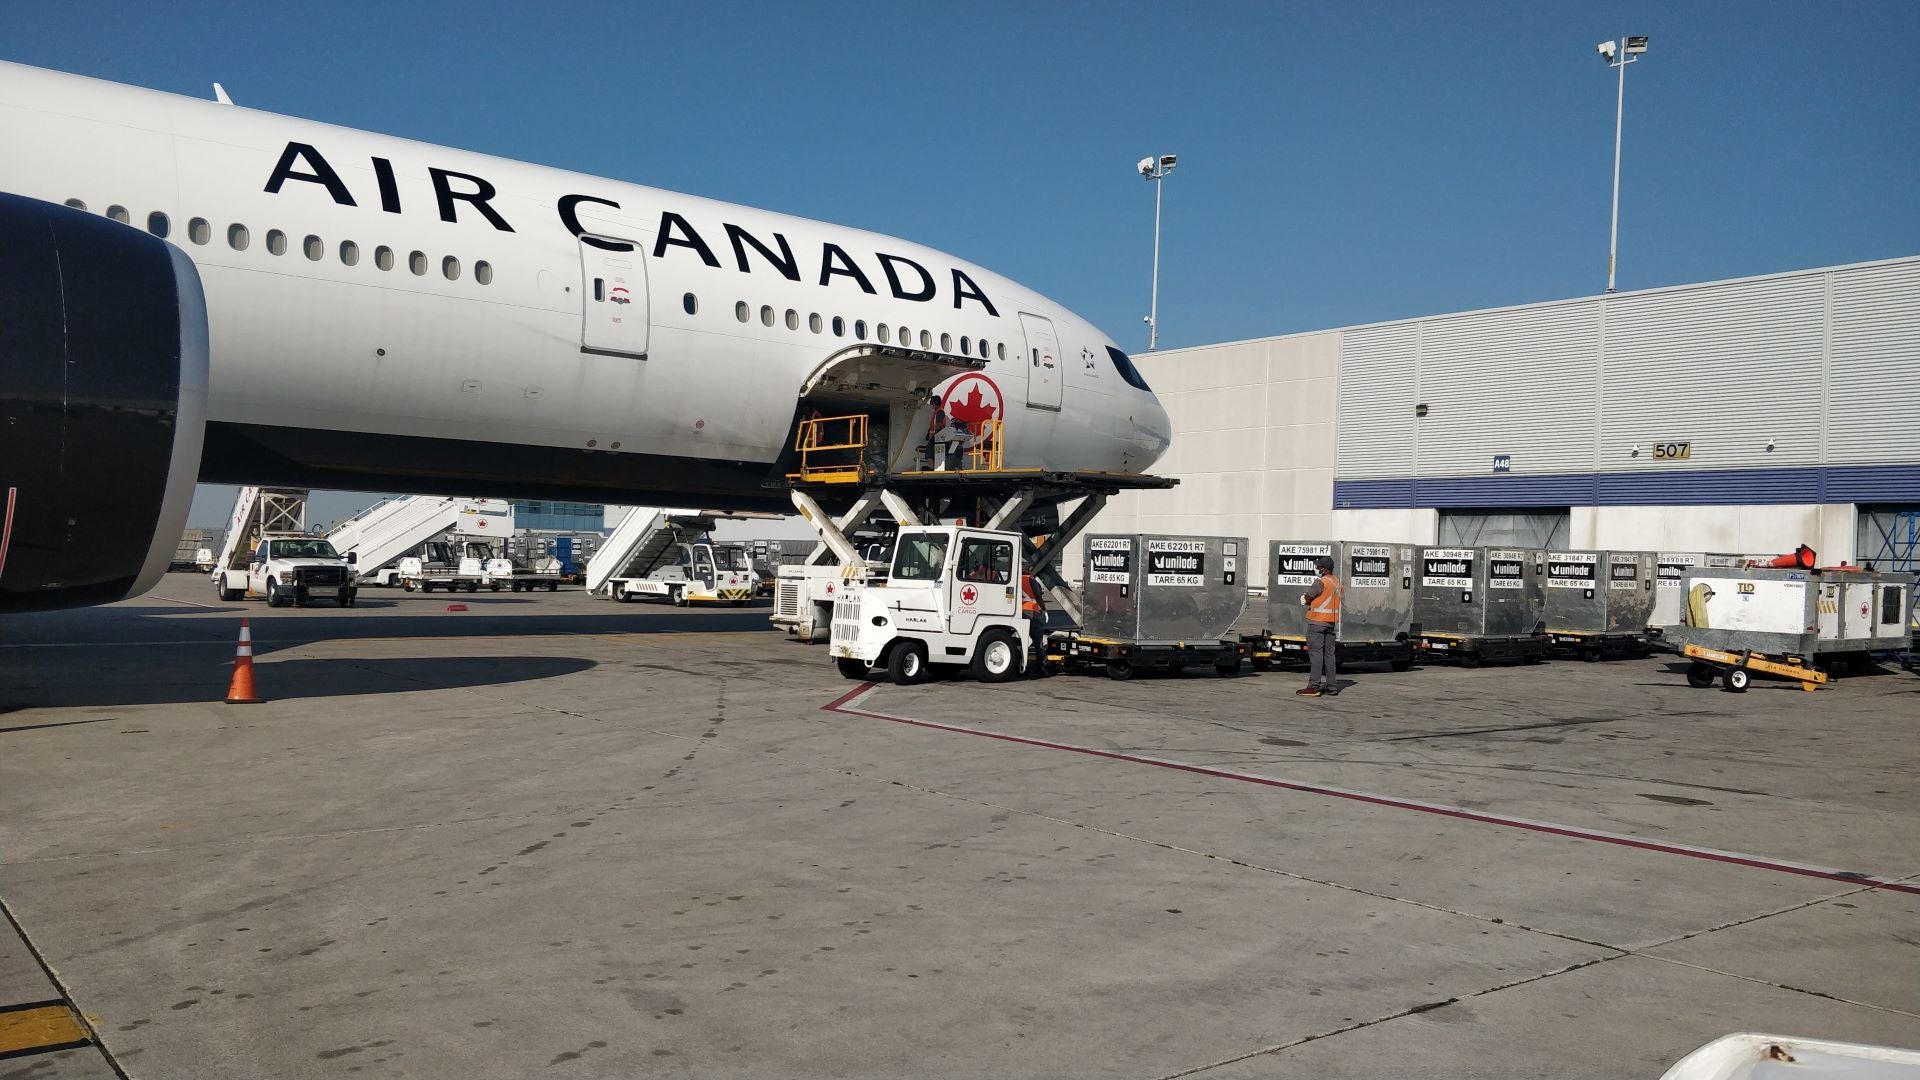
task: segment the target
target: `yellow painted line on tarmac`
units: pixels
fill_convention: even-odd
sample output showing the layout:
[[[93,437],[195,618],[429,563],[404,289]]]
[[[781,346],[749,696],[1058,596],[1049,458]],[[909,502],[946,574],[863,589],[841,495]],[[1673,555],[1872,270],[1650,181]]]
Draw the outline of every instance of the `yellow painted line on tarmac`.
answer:
[[[63,1004],[34,1003],[23,1006],[9,1007],[0,1013],[0,1058],[17,1057],[90,1045],[92,1040],[70,1008]]]

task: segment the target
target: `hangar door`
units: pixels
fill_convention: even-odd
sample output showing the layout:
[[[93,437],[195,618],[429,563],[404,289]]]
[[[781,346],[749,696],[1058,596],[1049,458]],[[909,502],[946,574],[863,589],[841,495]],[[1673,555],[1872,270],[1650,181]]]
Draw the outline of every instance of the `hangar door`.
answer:
[[[1504,510],[1494,509],[1440,509],[1439,514],[1437,540],[1438,546],[1472,547],[1483,546],[1545,548],[1565,548],[1570,537],[1570,511],[1565,509]]]
[[[648,350],[649,308],[645,256],[637,244],[613,236],[579,236],[579,247],[583,269],[583,310],[582,351],[645,359]],[[616,247],[627,250],[607,250]]]

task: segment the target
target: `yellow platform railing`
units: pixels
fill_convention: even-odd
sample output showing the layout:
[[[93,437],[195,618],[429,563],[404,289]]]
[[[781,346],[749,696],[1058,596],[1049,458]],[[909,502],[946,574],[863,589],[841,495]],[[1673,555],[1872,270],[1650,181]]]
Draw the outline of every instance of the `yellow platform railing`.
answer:
[[[1002,437],[1003,421],[999,418],[991,418],[983,422],[981,430],[965,453],[963,470],[968,471],[1001,471],[1004,461],[1004,446]]]
[[[809,418],[796,427],[795,448],[800,454],[800,469],[788,478],[814,483],[858,483],[863,477],[862,460],[867,440],[868,416],[863,413],[842,416]]]

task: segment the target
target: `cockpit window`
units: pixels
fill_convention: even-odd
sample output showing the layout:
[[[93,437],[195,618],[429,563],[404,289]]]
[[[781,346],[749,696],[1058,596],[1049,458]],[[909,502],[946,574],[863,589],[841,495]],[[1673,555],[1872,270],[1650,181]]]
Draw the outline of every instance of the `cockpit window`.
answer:
[[[1117,371],[1126,383],[1142,391],[1151,392],[1150,388],[1129,357],[1118,349],[1108,346],[1107,351]]]

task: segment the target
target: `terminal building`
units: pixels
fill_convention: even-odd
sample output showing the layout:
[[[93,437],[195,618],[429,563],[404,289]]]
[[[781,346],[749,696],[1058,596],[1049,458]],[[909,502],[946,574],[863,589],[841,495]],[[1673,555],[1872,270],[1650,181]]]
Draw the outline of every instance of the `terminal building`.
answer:
[[[1174,443],[1154,471],[1180,479],[1174,490],[1119,494],[1095,522],[1095,531],[1249,536],[1254,581],[1265,581],[1267,540],[1337,540],[1769,554],[1809,544],[1825,564],[1871,562],[1883,569],[1915,569],[1920,552],[1920,256],[1757,277],[1436,316],[1152,353],[1134,360],[1171,415]]]

